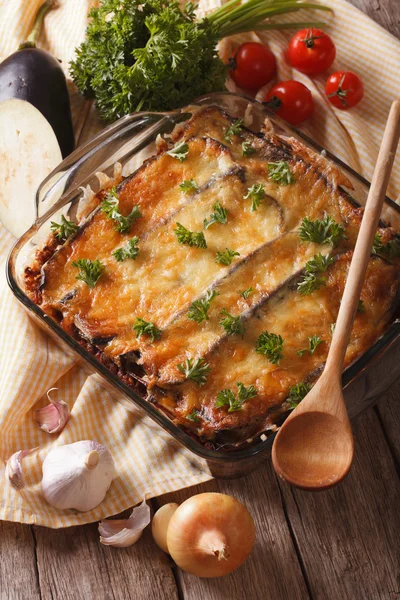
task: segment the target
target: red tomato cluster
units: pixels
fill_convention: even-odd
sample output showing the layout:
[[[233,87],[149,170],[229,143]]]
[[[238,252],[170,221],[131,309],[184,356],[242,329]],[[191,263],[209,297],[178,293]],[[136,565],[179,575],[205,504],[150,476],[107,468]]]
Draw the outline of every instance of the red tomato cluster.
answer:
[[[297,32],[290,41],[287,54],[290,64],[299,71],[310,76],[319,74],[327,70],[332,64],[336,56],[336,48],[332,38],[320,29],[308,28]],[[231,75],[236,84],[243,89],[255,92],[272,80],[276,73],[276,62],[275,57],[268,47],[256,42],[249,42],[243,44],[239,47],[231,60]],[[297,81],[290,80],[281,82],[272,87],[265,99],[265,103],[281,117],[293,125],[297,125],[310,117],[313,111],[313,99],[310,90],[303,84]],[[345,110],[359,103],[363,96],[364,90],[363,82],[356,74],[349,71],[339,71],[330,75],[326,83],[325,93],[329,101],[337,108]]]

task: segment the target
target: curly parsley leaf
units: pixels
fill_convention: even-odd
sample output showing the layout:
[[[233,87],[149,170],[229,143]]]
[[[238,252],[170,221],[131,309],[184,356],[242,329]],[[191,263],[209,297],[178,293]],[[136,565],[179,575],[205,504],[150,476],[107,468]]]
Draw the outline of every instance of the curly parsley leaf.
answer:
[[[240,382],[237,383],[238,391],[237,397],[232,390],[228,389],[223,390],[218,393],[215,405],[216,408],[220,408],[228,405],[228,412],[232,412],[236,411],[241,410],[243,403],[256,396],[257,396],[257,390],[253,385],[246,387]]]
[[[308,383],[302,382],[295,385],[290,388],[287,400],[290,406],[291,411],[292,410],[297,407],[297,406],[309,392],[312,386]]]
[[[207,377],[211,369],[208,363],[205,362],[204,358],[190,358],[186,360],[186,363],[178,364],[177,366],[178,370],[182,372],[188,380],[193,380],[200,386],[204,385],[207,381]]]
[[[136,235],[131,239],[130,239],[126,245],[113,251],[112,254],[118,262],[122,262],[129,258],[135,260],[139,253],[139,246],[138,248],[139,239]]]
[[[188,154],[189,151],[189,147],[187,143],[183,141],[182,141],[178,143],[173,147],[173,148],[166,152],[168,155],[178,160],[182,163],[186,158]]]
[[[320,253],[314,255],[313,259],[312,259],[306,263],[305,268],[306,273],[313,273],[324,272],[329,266],[335,262],[335,257],[328,255],[324,256]]]
[[[193,179],[189,179],[191,180],[184,180],[180,185],[180,187],[184,193],[189,193],[194,191],[198,191],[198,187],[196,183]]]
[[[51,221],[51,230],[57,238],[59,240],[64,242],[71,236],[79,230],[79,226],[72,221],[67,219],[64,215],[61,215],[61,223],[59,224],[55,222]]]
[[[256,351],[257,353],[265,355],[271,363],[279,365],[282,358],[283,360],[283,349],[284,341],[281,336],[274,333],[269,333],[267,330],[261,333],[256,342]]]
[[[250,295],[255,291],[253,289],[250,285],[250,287],[242,291],[238,290],[238,293],[246,300],[248,299]]]
[[[268,162],[267,166],[268,170],[269,177],[278,184],[284,186],[290,185],[296,182],[295,178],[291,172],[289,165],[287,161],[281,161],[279,162]]]
[[[385,244],[382,241],[382,237],[378,232],[375,236],[372,252],[375,254],[377,254],[389,259],[396,258],[400,256],[400,236],[396,235],[393,239],[389,241]]]
[[[315,351],[317,347],[321,344],[323,340],[315,334],[313,336],[309,336],[308,339],[309,343],[309,347],[301,350],[297,350],[297,354],[302,357],[305,352],[309,351],[309,354],[312,355]]]
[[[365,306],[363,300],[360,299],[358,303],[357,310],[357,312],[362,313],[364,313],[366,309],[365,310]]]
[[[226,250],[222,252],[223,251],[217,251],[216,256],[216,258],[215,262],[221,264],[228,266],[232,263],[233,258],[236,256],[240,256],[240,253],[236,251],[226,248]]]
[[[128,233],[134,221],[142,216],[139,208],[136,204],[129,215],[125,216],[122,215],[119,210],[119,202],[115,186],[113,187],[107,193],[101,204],[101,209],[107,216],[115,222],[115,229],[121,233]]]
[[[225,140],[229,142],[231,142],[231,137],[234,135],[240,135],[242,127],[244,122],[242,118],[238,118],[230,127],[228,127],[225,133]]]
[[[307,217],[303,219],[299,229],[299,236],[302,241],[307,241],[319,244],[329,244],[336,247],[342,239],[347,239],[343,225],[335,222],[335,221],[330,215],[325,215],[322,220],[315,220],[313,221]]]
[[[203,225],[205,229],[208,229],[211,225],[215,223],[226,224],[227,220],[228,211],[222,207],[219,201],[217,200],[213,207],[214,212],[210,214],[210,219],[204,219]]]
[[[206,240],[203,232],[192,232],[184,227],[181,223],[176,223],[176,227],[174,231],[179,243],[185,245],[192,247],[203,248],[203,249],[207,248]]]
[[[298,284],[297,288],[300,294],[304,295],[308,295],[326,285],[325,278],[320,276],[320,273],[325,271],[336,259],[332,256],[328,255],[324,256],[320,253],[318,255],[314,255],[313,259],[307,262],[305,266],[305,274]]]
[[[153,342],[161,337],[162,332],[154,323],[146,321],[138,316],[134,325],[133,326],[133,330],[136,331],[136,338],[140,338],[142,335],[146,335],[150,337],[152,343]]]
[[[195,423],[196,423],[200,422],[199,411],[195,409],[190,412],[192,413],[187,414],[185,418]]]
[[[249,141],[246,141],[242,143],[242,156],[248,157],[255,153],[257,151],[256,150]]]
[[[79,274],[75,279],[84,281],[90,288],[94,288],[96,284],[102,275],[105,269],[105,265],[98,260],[92,261],[88,259],[80,259],[71,263],[73,266],[79,269]]]
[[[326,285],[325,278],[319,276],[314,273],[308,273],[303,276],[302,280],[298,283],[297,290],[302,295],[308,295]]]
[[[240,335],[243,339],[245,331],[245,327],[240,315],[234,316],[229,313],[224,309],[219,313],[224,316],[220,321],[221,325],[228,334],[233,335]]]
[[[260,184],[255,184],[248,189],[247,195],[242,198],[245,199],[252,199],[251,211],[253,212],[257,210],[265,196],[264,185]]]
[[[189,308],[188,314],[188,318],[197,322],[200,323],[205,320],[208,320],[208,309],[209,311],[211,301],[220,294],[215,290],[211,290],[206,293],[205,298],[194,301]]]

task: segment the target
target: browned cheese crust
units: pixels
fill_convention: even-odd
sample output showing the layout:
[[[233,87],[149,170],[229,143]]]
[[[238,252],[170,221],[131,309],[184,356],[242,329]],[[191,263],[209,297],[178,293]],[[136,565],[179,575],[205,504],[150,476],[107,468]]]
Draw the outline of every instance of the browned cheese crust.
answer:
[[[136,204],[142,215],[125,235],[116,231],[115,224],[99,207],[83,222],[77,234],[60,245],[52,237],[25,274],[30,298],[129,384],[141,383],[151,401],[193,435],[214,446],[238,445],[271,428],[289,407],[287,400],[291,387],[301,382],[313,382],[321,371],[327,356],[362,213],[340,186],[351,186],[340,172],[294,139],[255,134],[243,127],[238,135],[225,136],[233,121],[216,106],[198,111],[175,135],[175,142],[185,141],[189,147],[186,159],[181,162],[164,151],[118,185],[119,211],[126,216]],[[372,255],[362,293],[363,311],[357,314],[345,362],[348,366],[381,335],[389,322],[399,296],[399,265]],[[298,230],[303,218],[322,219],[326,213],[345,227],[346,237],[337,247],[301,241]],[[307,262],[319,253],[336,257],[324,275],[326,284],[309,295],[301,295],[297,289]],[[228,406],[216,407],[218,393],[227,389],[237,393],[239,381],[246,387],[254,386],[257,395],[244,402],[239,410],[228,412]],[[283,357],[277,365],[256,351],[257,338],[266,331],[283,337]],[[94,288],[76,279],[78,271],[71,263],[82,258],[101,261],[106,269]],[[178,366],[202,357],[210,369],[204,385],[188,380]],[[175,231],[177,223],[206,236],[207,249],[179,244]],[[199,323],[187,317],[192,301],[203,299],[210,290],[217,293],[210,303],[208,318]],[[287,162],[295,182],[283,186],[269,177],[268,162]],[[135,235],[139,238],[139,257],[118,262],[112,253]],[[148,335],[136,336],[133,326],[138,317],[157,326],[162,331],[160,338],[152,341]],[[222,311],[242,318],[243,334],[230,335],[220,324]],[[217,200],[227,211],[227,222],[204,229],[203,221],[209,217]],[[243,199],[254,184],[262,184],[266,194],[257,210],[251,211],[251,199]],[[238,252],[229,266],[216,262],[216,253],[227,248]],[[308,338],[315,335],[322,339],[314,353],[297,351],[308,347]],[[186,194],[179,185],[186,180],[195,180],[198,189]],[[395,235],[389,227],[379,230],[385,243]],[[249,142],[255,152],[244,157],[242,143]],[[239,292],[251,287],[253,291],[246,299]],[[99,206],[103,193],[96,198]]]

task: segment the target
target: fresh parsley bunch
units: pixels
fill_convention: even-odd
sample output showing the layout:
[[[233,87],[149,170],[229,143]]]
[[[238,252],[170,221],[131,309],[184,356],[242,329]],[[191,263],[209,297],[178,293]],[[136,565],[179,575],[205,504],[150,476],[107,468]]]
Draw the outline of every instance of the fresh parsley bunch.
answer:
[[[145,110],[163,111],[183,106],[199,95],[223,89],[228,68],[220,59],[216,48],[217,42],[224,37],[245,31],[273,29],[277,24],[264,22],[273,15],[293,12],[300,9],[300,0],[249,0],[243,4],[238,0],[231,0],[201,20],[195,18],[195,5],[189,1],[182,10],[176,0],[101,0],[99,8],[91,8],[85,41],[76,50],[76,58],[71,63],[71,75],[81,94],[94,99],[101,118],[111,121],[134,111]],[[308,3],[307,8],[330,10],[318,4]],[[297,23],[289,23],[288,27],[295,27]],[[280,29],[285,24],[279,23]],[[310,22],[309,26],[317,25]]]

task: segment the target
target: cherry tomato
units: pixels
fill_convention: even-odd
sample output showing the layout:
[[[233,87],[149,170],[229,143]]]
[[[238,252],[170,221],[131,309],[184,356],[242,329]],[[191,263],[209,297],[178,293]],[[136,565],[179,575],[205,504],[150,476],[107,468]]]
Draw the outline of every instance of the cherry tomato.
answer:
[[[358,104],[364,95],[364,86],[362,81],[355,73],[348,71],[339,71],[330,75],[326,83],[325,92],[330,102],[336,107],[340,109],[345,110]]]
[[[307,119],[312,114],[314,105],[312,95],[309,89],[303,84],[297,81],[291,80],[281,82],[272,87],[267,96],[265,102],[267,106],[273,110],[282,118],[293,125],[296,125]]]
[[[290,42],[288,50],[288,56],[290,64],[304,74],[315,75],[320,73],[329,68],[335,59],[336,53],[336,48],[332,38],[323,31],[319,29],[310,28],[301,30],[294,35]]]
[[[247,90],[255,91],[259,89],[271,80],[275,76],[276,70],[276,60],[274,55],[269,48],[259,43],[253,42],[249,42],[243,44],[239,47],[231,60],[231,75],[236,84],[240,87]]]

